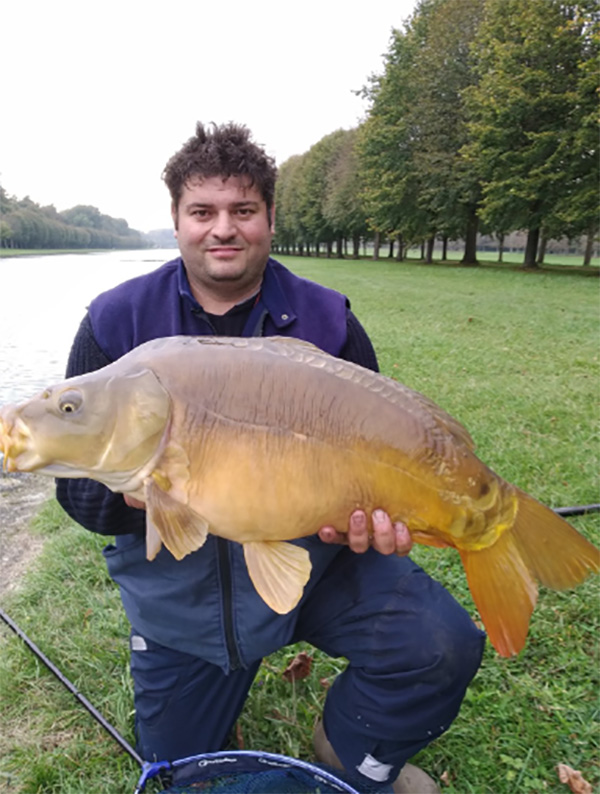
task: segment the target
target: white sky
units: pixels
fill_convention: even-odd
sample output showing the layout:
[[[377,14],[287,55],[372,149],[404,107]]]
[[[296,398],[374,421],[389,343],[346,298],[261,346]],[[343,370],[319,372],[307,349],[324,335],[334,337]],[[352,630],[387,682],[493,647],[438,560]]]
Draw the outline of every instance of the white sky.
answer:
[[[381,73],[393,26],[400,27],[414,9],[417,0],[304,0],[295,4],[274,0],[204,2],[200,0],[28,0],[4,0],[0,14],[0,50],[2,54],[2,77],[0,83],[0,181],[9,194],[65,209],[78,204],[92,204],[105,214],[126,219],[131,227],[142,230],[170,227],[168,192],[160,177],[167,159],[193,134],[196,121],[245,123],[279,164],[292,155],[304,152],[330,131],[355,126],[365,113],[365,102],[351,92],[364,86],[370,73]]]

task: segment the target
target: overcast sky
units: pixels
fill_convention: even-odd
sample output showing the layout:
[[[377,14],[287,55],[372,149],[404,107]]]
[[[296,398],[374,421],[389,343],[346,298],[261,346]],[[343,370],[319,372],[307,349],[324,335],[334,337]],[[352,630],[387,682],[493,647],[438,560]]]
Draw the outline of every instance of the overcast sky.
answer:
[[[106,0],[96,3],[66,0],[11,2],[2,3],[0,43],[2,55],[0,146],[0,180],[9,194],[65,209],[78,204],[92,204],[111,216],[125,218],[133,228],[145,230],[170,226],[168,194],[160,176],[167,159],[193,134],[196,120],[244,123],[280,164],[291,155],[304,152],[328,132],[355,126],[366,111],[364,102],[352,93],[366,83],[369,74],[381,72],[393,27],[400,27],[413,11],[416,0],[370,0],[356,4],[345,0],[304,0],[294,4],[279,0],[189,2],[185,0]]]

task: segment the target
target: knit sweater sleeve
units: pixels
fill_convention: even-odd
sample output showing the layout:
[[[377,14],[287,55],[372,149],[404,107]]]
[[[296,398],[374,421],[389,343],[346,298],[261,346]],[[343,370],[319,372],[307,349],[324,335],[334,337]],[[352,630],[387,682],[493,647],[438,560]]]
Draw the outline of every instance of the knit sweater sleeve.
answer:
[[[359,321],[349,308],[347,310],[347,340],[340,354],[340,358],[353,362],[373,371],[378,372],[379,368],[376,354],[370,339],[365,330]]]
[[[58,479],[56,493],[58,501],[66,512],[78,523],[91,531],[104,535],[120,535],[134,533],[143,533],[145,529],[145,512],[127,507],[121,494],[115,494],[103,485],[93,480],[85,479]],[[93,371],[111,363],[100,348],[94,336],[89,318],[87,314],[80,326],[72,347],[67,366],[67,378]]]

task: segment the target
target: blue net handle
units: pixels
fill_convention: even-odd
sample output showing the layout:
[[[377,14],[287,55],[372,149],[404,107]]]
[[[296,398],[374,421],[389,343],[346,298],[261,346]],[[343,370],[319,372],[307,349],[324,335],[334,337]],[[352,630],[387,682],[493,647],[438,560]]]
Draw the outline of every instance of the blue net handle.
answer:
[[[197,781],[226,774],[263,773],[268,770],[282,769],[301,770],[314,779],[316,785],[325,782],[332,790],[347,794],[361,794],[356,789],[333,773],[311,763],[281,755],[259,751],[221,751],[184,758],[173,762],[144,763],[141,776],[134,794],[138,794],[144,790],[147,781],[163,772],[172,772],[177,782],[192,778]]]

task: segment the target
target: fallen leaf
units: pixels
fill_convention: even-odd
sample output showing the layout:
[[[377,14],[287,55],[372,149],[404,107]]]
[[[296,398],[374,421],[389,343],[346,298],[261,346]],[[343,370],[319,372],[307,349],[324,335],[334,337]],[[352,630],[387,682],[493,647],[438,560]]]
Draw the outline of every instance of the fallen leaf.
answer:
[[[584,779],[580,771],[576,770],[565,764],[559,764],[557,766],[558,776],[560,781],[568,786],[573,794],[593,794],[591,784]]]
[[[289,683],[306,678],[310,674],[313,658],[305,652],[300,652],[288,665],[288,666],[281,676]]]
[[[327,689],[331,686],[329,679],[324,677],[319,680],[319,682],[322,688]]]
[[[235,727],[235,731],[238,750],[245,750],[245,743],[241,726],[239,722],[237,722]]]
[[[440,780],[443,784],[447,786],[451,785],[450,777],[449,774],[448,770],[446,770],[440,775]]]

